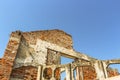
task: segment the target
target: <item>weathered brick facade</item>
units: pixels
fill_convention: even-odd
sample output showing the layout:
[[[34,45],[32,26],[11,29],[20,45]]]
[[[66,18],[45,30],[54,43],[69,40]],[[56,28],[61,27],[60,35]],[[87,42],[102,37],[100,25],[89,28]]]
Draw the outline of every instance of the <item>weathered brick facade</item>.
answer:
[[[23,66],[19,68],[17,68],[12,70],[11,76],[11,80],[16,78],[16,80],[20,79],[21,80],[36,80],[37,78],[37,68],[32,66]]]
[[[17,51],[19,48],[19,47],[21,40],[21,34],[18,32],[13,32],[11,35],[11,36],[6,49],[3,57],[1,60],[0,73],[0,80],[9,80],[10,78],[10,77],[12,70],[12,66],[13,68],[14,61],[16,57]]]
[[[95,79],[97,76],[94,68],[92,67],[80,67],[82,68],[83,76],[84,80],[95,80]],[[119,75],[119,72],[117,70],[110,68],[106,69],[108,70],[108,76],[111,77]]]
[[[61,52],[49,49],[49,45],[48,47],[47,49],[42,46],[47,46],[43,44],[40,44],[40,40],[50,43],[57,45],[64,48],[69,50],[72,51],[74,50],[72,46],[73,46],[72,39],[70,35],[60,30],[45,30],[43,31],[23,32],[17,31],[11,33],[9,41],[4,54],[3,58],[0,58],[0,80],[38,80],[39,73],[38,70],[38,65],[48,66],[55,65],[60,65],[61,60],[60,58],[63,54],[63,56],[67,56],[65,53],[65,55]],[[47,70],[43,70],[43,73],[41,73],[45,79],[46,76],[46,79],[52,78],[54,75],[55,80],[60,80],[60,69],[59,67],[55,68],[53,66],[54,70],[53,72],[51,68],[44,68]],[[94,68],[90,67],[83,67],[78,71],[80,71],[84,74],[83,75],[84,80],[92,80],[96,78],[96,73]],[[120,74],[116,71],[111,69],[108,69],[108,75],[110,76],[114,76]],[[51,47],[52,45],[50,44],[50,45]],[[72,57],[74,56],[69,56]],[[51,74],[54,73],[53,75]],[[42,70],[41,68],[40,70]]]
[[[15,78],[17,77],[21,79],[28,80],[36,80],[36,78],[31,79],[32,78],[28,79],[25,77],[30,76],[28,75],[30,74],[25,71],[29,69],[30,71],[33,70],[34,70],[35,71],[29,73],[32,74],[30,75],[34,74],[35,77],[38,77],[36,76],[37,74],[37,70],[33,68],[28,66],[29,67],[22,67],[13,69],[14,64],[17,64],[14,62],[17,55],[19,58],[19,54],[16,53],[18,53],[24,50],[19,47],[22,46],[24,43],[25,42],[29,45],[36,45],[36,43],[37,39],[41,39],[52,43],[57,44],[57,45],[62,46],[66,48],[72,49],[72,41],[71,36],[62,31],[58,30],[46,30],[44,31],[40,31],[26,32],[22,32],[18,31],[14,32],[11,33],[10,39],[9,41],[3,57],[4,58],[0,59],[0,80],[8,80],[11,78],[9,77]],[[56,60],[58,60],[57,63],[55,61],[55,64],[57,64],[60,63],[60,59],[59,61],[56,57]],[[43,64],[51,64],[47,62],[46,62]],[[44,60],[47,61],[47,60],[48,59]],[[54,63],[54,61],[52,62]],[[34,72],[36,73],[32,73]]]

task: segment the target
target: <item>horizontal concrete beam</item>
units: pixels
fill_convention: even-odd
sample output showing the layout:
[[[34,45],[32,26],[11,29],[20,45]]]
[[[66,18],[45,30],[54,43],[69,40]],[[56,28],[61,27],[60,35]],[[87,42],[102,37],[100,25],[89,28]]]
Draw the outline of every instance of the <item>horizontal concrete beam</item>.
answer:
[[[61,55],[66,57],[76,59],[74,58],[82,59],[87,61],[98,60],[94,58],[93,58],[79,52],[73,51],[75,50],[70,50],[63,47],[59,46],[55,44],[44,41],[43,41],[39,39],[38,38],[37,43],[39,43],[41,45],[47,47],[45,48],[51,49],[57,51],[61,53]]]
[[[106,65],[113,64],[120,64],[120,59],[112,59],[110,60],[104,60],[102,61],[106,63]]]
[[[116,77],[112,77],[105,79],[101,79],[104,80],[120,80],[120,76],[114,76]]]
[[[54,66],[62,68],[64,68],[69,65],[73,66],[71,67],[84,66],[90,66],[92,65],[88,62],[81,63],[76,61],[71,63],[66,64],[62,64],[54,65],[46,65],[48,66],[40,64],[34,62],[28,63],[22,63],[16,64],[16,66],[12,68],[18,68],[22,66],[35,66],[35,67],[39,66],[43,66],[50,67]]]

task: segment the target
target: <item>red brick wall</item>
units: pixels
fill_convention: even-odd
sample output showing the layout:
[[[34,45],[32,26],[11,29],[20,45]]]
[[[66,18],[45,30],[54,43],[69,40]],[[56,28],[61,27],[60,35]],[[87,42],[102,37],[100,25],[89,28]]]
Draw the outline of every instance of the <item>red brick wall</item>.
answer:
[[[68,49],[72,49],[72,40],[71,36],[62,31],[58,30],[53,30],[49,31],[41,31],[29,32],[31,33],[27,32],[23,33],[23,35],[18,31],[19,32],[14,32],[12,33],[6,49],[4,55],[2,59],[0,59],[0,80],[9,80],[10,78],[10,74],[12,79],[17,77],[21,78],[25,80],[36,80],[37,74],[37,68],[28,66],[29,67],[22,67],[15,69],[13,69],[14,61],[14,60],[16,57],[17,51],[19,48],[20,43],[21,41],[21,37],[24,36],[28,43],[33,44],[35,44],[37,39],[38,38],[39,38],[46,41],[57,44],[58,45],[64,47]],[[83,69],[84,77],[85,79],[83,80],[93,80],[96,76],[95,70],[92,68],[88,67],[84,67]],[[117,70],[116,72],[111,70],[108,70],[108,72],[109,76],[113,76],[118,75],[118,74]],[[11,73],[12,71],[12,75]],[[12,38],[14,39],[11,39]]]
[[[36,80],[37,78],[37,68],[36,67],[28,66],[23,66],[12,70],[11,78],[13,78],[14,80],[14,78],[18,79],[27,80]]]
[[[90,67],[83,67],[83,72],[84,80],[94,80],[96,77],[96,73],[94,68]]]
[[[10,39],[9,41],[6,49],[3,57],[0,61],[1,66],[0,67],[0,80],[9,80],[13,65],[16,54],[19,47],[19,45],[21,37],[20,32],[15,32],[11,34],[11,38],[15,38],[14,39]]]
[[[107,69],[108,75],[108,77],[112,77],[118,75],[119,75],[119,74],[118,70],[110,68]]]
[[[47,30],[43,31],[39,31],[27,32],[22,33],[18,31],[14,32],[13,31],[10,37],[10,40],[9,41],[3,57],[0,61],[0,80],[9,80],[11,72],[12,72],[12,69],[14,65],[14,60],[16,57],[17,51],[18,51],[22,36],[24,37],[29,44],[35,44],[37,39],[38,38],[49,42],[54,43],[60,46],[70,49],[72,49],[72,40],[71,36],[67,34],[63,31],[57,30]]]
[[[92,80],[96,79],[97,76],[94,68],[90,67],[82,67],[83,72],[83,76],[84,80]],[[119,75],[119,72],[118,71],[111,68],[106,69],[108,70],[108,76],[110,77]]]
[[[42,30],[44,31],[40,30],[42,31],[36,31],[28,32],[24,32],[23,35],[26,40],[29,44],[36,44],[36,40],[39,39],[52,43],[53,43],[66,48],[69,49],[73,49],[72,45],[73,47],[72,37],[68,34],[63,31],[59,30]]]

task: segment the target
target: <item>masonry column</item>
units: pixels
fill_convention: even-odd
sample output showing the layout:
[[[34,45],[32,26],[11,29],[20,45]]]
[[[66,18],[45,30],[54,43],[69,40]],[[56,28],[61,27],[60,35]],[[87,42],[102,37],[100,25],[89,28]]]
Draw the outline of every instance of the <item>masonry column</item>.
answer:
[[[19,31],[15,31],[17,32],[13,32],[10,37],[10,40],[9,41],[6,49],[4,55],[2,59],[2,67],[0,68],[1,74],[0,72],[1,77],[0,75],[0,80],[9,80],[10,78],[10,76],[12,69],[15,57],[16,57],[17,51],[19,47],[20,44],[19,44],[21,40],[21,32]]]
[[[60,57],[60,53],[56,51],[48,49],[47,52],[47,58],[46,65],[59,65],[61,61]],[[57,69],[53,69],[55,70],[51,73],[54,74],[53,78],[51,79],[60,80],[60,68],[55,68]]]
[[[81,67],[76,67],[76,80],[83,80],[83,68]]]
[[[72,76],[71,69],[71,64],[70,64],[65,67],[66,75],[66,80],[72,80]]]
[[[96,71],[97,75],[97,79],[102,80],[106,78],[106,76],[104,70],[103,64],[102,61],[98,61],[100,60],[96,61],[94,64],[94,67]]]

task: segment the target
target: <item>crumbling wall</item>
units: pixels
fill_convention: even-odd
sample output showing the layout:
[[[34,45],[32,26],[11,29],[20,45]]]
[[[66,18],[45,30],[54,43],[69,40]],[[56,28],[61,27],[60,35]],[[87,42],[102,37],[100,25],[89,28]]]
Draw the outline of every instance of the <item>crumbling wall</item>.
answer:
[[[89,66],[84,67],[86,66],[82,67],[80,67],[75,70],[77,70],[79,71],[79,75],[77,76],[77,80],[83,80],[81,79],[88,80],[95,80],[97,76],[96,72],[94,68],[90,66],[88,67]],[[107,68],[108,75],[109,77],[118,76],[119,74],[118,70],[110,68]],[[79,69],[80,70],[78,70],[78,69]],[[82,75],[81,76],[81,74],[82,74]],[[83,78],[82,79],[82,77],[83,77]]]
[[[44,54],[43,52],[39,52],[35,51],[30,48],[31,46],[34,47],[35,47],[36,43],[37,43],[37,39],[41,39],[58,45],[69,49],[72,49],[72,40],[71,36],[62,31],[58,30],[44,30],[46,31],[41,31],[25,32],[24,33],[17,31],[18,32],[13,32],[10,37],[10,40],[9,41],[3,57],[4,58],[0,59],[0,80],[9,80],[11,72],[12,72],[13,75],[12,69],[14,71],[13,67],[16,68],[14,67],[19,67],[20,63],[25,63],[26,61],[31,62],[33,58],[33,57],[37,58],[41,58],[37,55],[35,55],[34,54],[38,54],[41,53],[45,55],[45,57],[47,57],[47,52],[43,51],[46,53]],[[44,59],[43,57],[44,61],[43,59],[44,64],[48,64],[46,63],[47,59],[46,58]],[[55,64],[61,63],[60,62],[60,60],[58,60],[57,63],[54,61],[52,61],[56,63]],[[29,54],[33,54],[34,55],[31,55]],[[25,44],[28,43],[28,45]],[[43,63],[41,62],[40,62],[41,64]],[[49,59],[51,58],[50,56]]]
[[[14,32],[12,33],[3,57],[3,58],[0,59],[0,80],[32,80],[36,80],[37,76],[37,66],[35,65],[31,66],[27,65],[28,66],[20,65],[22,63],[27,64],[27,62],[30,63],[36,63],[44,65],[49,65],[56,64],[54,65],[60,64],[60,59],[61,53],[58,52],[53,50],[47,49],[46,49],[39,44],[39,39],[52,43],[65,48],[68,49],[73,50],[73,44],[72,39],[70,35],[65,33],[64,31],[58,30],[45,30],[43,31],[24,32],[18,32],[20,31]],[[83,75],[84,80],[92,80],[96,78],[96,73],[94,69],[95,68],[87,67],[82,67]],[[115,76],[119,74],[118,71],[112,70],[113,69],[108,69],[108,75],[111,76]],[[56,78],[60,79],[60,74],[57,73],[60,73],[60,69],[59,68],[54,72],[58,75],[54,75],[57,77]]]
[[[19,44],[21,40],[21,36],[20,32],[15,32],[13,33],[12,33],[9,41],[6,49],[3,57],[0,61],[1,62],[0,71],[0,80],[9,80],[12,69],[12,67],[14,62],[15,56],[16,58],[17,51],[19,48]]]
[[[47,59],[46,64],[49,65],[53,65],[51,64],[57,65],[61,63],[60,59],[61,57],[60,53],[56,51],[48,49],[47,52]]]
[[[42,31],[36,31],[28,32],[24,32],[23,35],[27,42],[32,45],[35,45],[37,41],[37,39],[39,39],[52,43],[56,44],[62,47],[64,47],[68,49],[73,49],[73,44],[71,36],[63,31],[59,30],[42,30],[44,31],[40,30]]]
[[[37,78],[37,68],[32,66],[21,66],[23,67],[16,68],[12,70],[11,76],[10,80],[36,80]]]
[[[119,75],[120,75],[120,74],[117,69],[114,69],[109,67],[108,69],[107,67],[108,77],[113,77]]]
[[[84,80],[94,80],[97,76],[94,68],[92,67],[83,67],[83,76]]]
[[[30,49],[29,46],[23,36],[21,39],[21,40],[18,51],[17,52],[14,62],[14,66],[13,67],[15,68],[23,66],[22,64],[24,64],[32,62],[33,59],[33,55],[31,54],[34,54],[30,51],[31,47]]]

